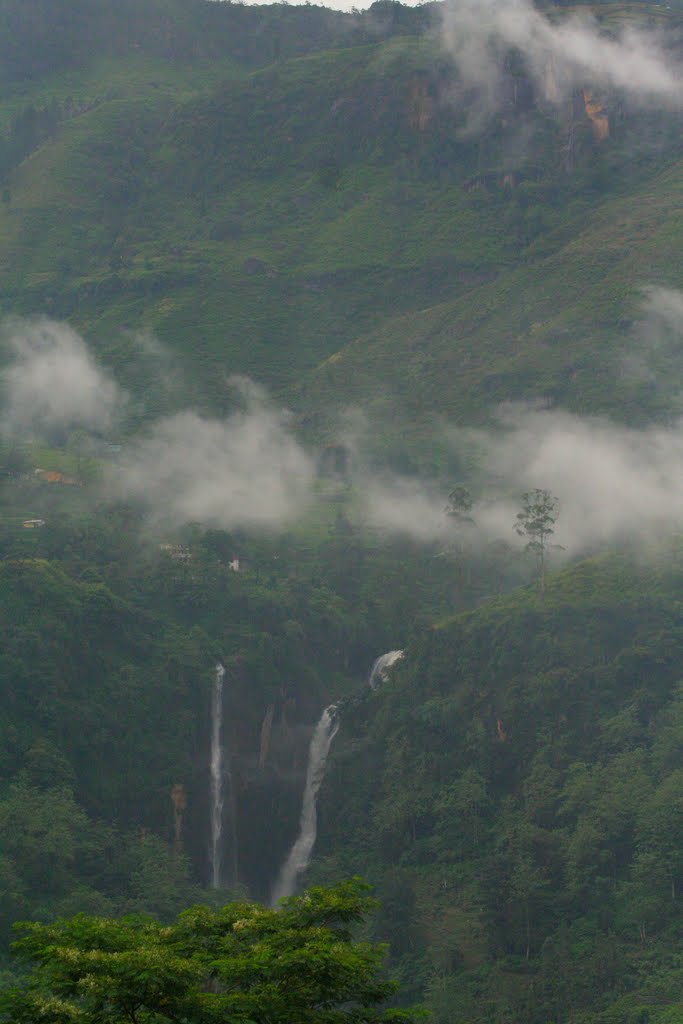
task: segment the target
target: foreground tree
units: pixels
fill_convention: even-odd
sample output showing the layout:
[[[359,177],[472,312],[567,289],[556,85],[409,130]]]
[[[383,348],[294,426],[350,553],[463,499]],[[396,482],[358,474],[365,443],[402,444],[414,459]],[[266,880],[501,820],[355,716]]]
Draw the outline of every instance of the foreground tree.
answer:
[[[518,535],[527,539],[525,550],[536,557],[539,571],[540,589],[544,591],[547,554],[550,538],[554,533],[554,525],[558,516],[558,499],[546,490],[537,488],[522,495],[522,507],[516,518],[515,530]]]
[[[395,1024],[413,1021],[414,1013],[381,1007],[396,988],[383,974],[384,946],[353,940],[351,929],[374,905],[363,884],[356,880],[327,889],[317,888],[287,900],[278,911],[247,902],[233,902],[216,911],[201,906],[185,911],[170,928],[144,918],[104,919],[82,915],[50,925],[28,923],[18,926],[21,936],[14,946],[14,953],[33,967],[25,987],[6,990],[0,997],[0,1021],[13,1024],[172,1024],[335,1024],[348,1021],[354,1024]]]

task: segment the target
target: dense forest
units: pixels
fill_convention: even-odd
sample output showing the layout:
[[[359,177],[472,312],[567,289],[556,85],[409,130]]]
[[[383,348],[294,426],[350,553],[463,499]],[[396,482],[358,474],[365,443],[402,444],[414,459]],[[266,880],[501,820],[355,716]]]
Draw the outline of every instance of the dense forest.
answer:
[[[681,429],[683,15],[676,3],[518,4],[404,4],[379,0],[365,11],[183,0],[0,0],[0,938],[0,1020],[121,1020],[102,980],[119,954],[129,956],[136,984],[152,959],[159,974],[140,1002],[152,1019],[308,1020],[306,1000],[289,1015],[279,989],[258,988],[269,971],[290,985],[274,950],[341,972],[357,1020],[402,1021],[400,1008],[423,1003],[436,1024],[676,1024],[681,1021],[683,667]],[[304,837],[292,884],[317,886],[279,913],[267,910],[296,839]],[[80,971],[97,948],[104,959],[86,997]],[[380,942],[401,991],[384,979]],[[370,882],[378,903],[366,900],[358,875]]]
[[[419,991],[428,988],[436,1020],[676,1020],[680,1009],[680,940],[681,676],[680,544],[675,544],[646,568],[626,555],[596,558],[554,575],[543,597],[536,588],[488,603],[482,610],[449,619],[417,640],[392,672],[392,686],[374,692],[348,712],[325,793],[318,877],[329,878],[358,867],[375,882],[382,903],[380,932],[388,936],[405,980]]]

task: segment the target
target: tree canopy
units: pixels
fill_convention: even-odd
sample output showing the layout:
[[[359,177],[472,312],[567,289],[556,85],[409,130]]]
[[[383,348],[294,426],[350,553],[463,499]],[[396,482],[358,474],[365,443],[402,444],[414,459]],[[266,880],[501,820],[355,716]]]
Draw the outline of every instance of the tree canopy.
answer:
[[[52,1024],[143,1024],[233,1022],[273,1024],[336,1024],[343,1021],[358,1024],[394,1024],[414,1020],[414,1012],[383,1007],[397,986],[383,974],[384,946],[353,939],[353,929],[375,905],[363,883],[356,879],[327,888],[314,888],[284,901],[277,911],[246,901],[232,902],[216,910],[197,905],[181,914],[174,925],[164,926],[146,917],[132,916],[118,920],[80,915],[51,924],[24,923],[18,926],[20,937],[14,945],[14,953],[31,967],[24,988],[9,988],[0,998],[0,1020],[5,1024],[29,1024],[38,1020]]]

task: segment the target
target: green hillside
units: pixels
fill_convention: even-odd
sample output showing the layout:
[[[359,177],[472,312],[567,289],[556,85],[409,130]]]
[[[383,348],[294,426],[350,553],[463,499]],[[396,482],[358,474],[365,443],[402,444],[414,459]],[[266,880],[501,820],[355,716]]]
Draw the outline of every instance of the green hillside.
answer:
[[[358,869],[374,882],[382,904],[376,932],[390,938],[393,958],[409,991],[427,995],[437,1021],[503,1021],[660,1022],[680,1020],[681,840],[681,559],[680,545],[666,553],[660,566],[643,567],[626,558],[598,558],[554,576],[544,598],[534,589],[485,605],[481,610],[446,621],[414,642],[383,687],[342,710],[342,724],[325,784],[316,879],[330,879]]]
[[[557,248],[535,242],[536,253],[501,271],[494,281],[473,288],[457,299],[391,320],[351,343],[316,369],[307,381],[300,401],[306,410],[338,408],[351,401],[374,409],[380,421],[397,406],[406,422],[429,429],[435,411],[462,425],[483,420],[502,401],[541,398],[554,405],[584,413],[601,412],[633,425],[676,409],[677,384],[623,375],[622,360],[636,344],[632,331],[643,301],[642,288],[649,283],[673,287],[679,286],[682,165],[678,162],[623,196],[596,202],[584,210],[569,239],[566,231],[557,231]],[[376,381],[382,381],[382,390],[377,394]]]
[[[370,931],[387,943],[404,1002],[423,1001],[439,1024],[681,1024],[681,683],[680,406],[683,226],[682,95],[683,13],[679,4],[515,5],[557,48],[549,58],[505,44],[488,92],[445,45],[439,4],[411,8],[386,0],[347,15],[320,7],[177,0],[0,0],[0,931],[0,975],[16,976],[8,951],[13,920],[148,912],[165,923],[194,900],[218,905],[236,895],[266,902],[298,831],[312,738],[323,709],[336,702],[340,725],[318,801],[319,840],[306,882],[367,876],[381,901]],[[515,534],[526,477],[517,464],[480,463],[477,428],[492,426],[502,402],[583,416],[563,502],[545,590]],[[592,70],[575,54],[563,86],[555,29],[566,25],[612,43],[632,82],[611,57]],[[647,60],[660,46],[674,64],[673,84],[649,91]],[[406,654],[375,690],[367,686],[375,657],[401,648]],[[215,816],[220,821],[220,871],[215,871]],[[248,375],[267,395],[235,382]]]
[[[166,914],[179,910],[207,881],[210,701],[216,662],[221,659],[227,671],[224,738],[235,780],[235,820],[231,826],[236,872],[226,870],[225,887],[267,900],[278,866],[295,834],[311,729],[324,702],[363,685],[378,647],[391,645],[412,626],[449,608],[453,586],[451,567],[442,560],[425,559],[421,546],[349,537],[331,527],[319,536],[257,537],[191,528],[170,543],[149,536],[131,509],[67,507],[48,487],[29,484],[26,507],[45,518],[43,527],[27,530],[6,514],[11,506],[5,489],[0,527],[0,666],[3,742],[0,749],[0,822],[22,800],[36,803],[42,817],[16,845],[5,832],[0,849],[0,863],[13,881],[11,904],[0,919],[0,961],[12,919],[76,911],[79,890],[87,887],[82,910],[140,908]],[[137,837],[150,838],[145,888],[136,903],[135,881],[121,875],[112,860]],[[181,784],[186,801],[181,837],[184,860],[174,863],[167,848],[173,837],[172,789]],[[66,842],[59,879],[24,862],[27,846],[36,843],[33,859]],[[101,845],[107,864],[84,863],[79,844],[91,842],[78,831],[87,824]],[[69,820],[45,817],[53,799],[68,800]],[[237,553],[246,567],[238,574],[228,565]]]
[[[661,413],[662,400],[636,382],[616,381],[615,361],[637,308],[643,284],[678,284],[679,116],[635,109],[613,96],[610,138],[597,142],[582,106],[555,115],[535,99],[521,69],[510,71],[517,101],[476,133],[467,129],[467,109],[449,101],[454,69],[431,35],[412,36],[422,12],[388,27],[376,8],[359,21],[334,17],[346,30],[310,38],[309,49],[342,42],[338,48],[288,60],[283,50],[274,64],[255,71],[236,59],[239,43],[221,53],[177,56],[148,52],[144,41],[14,86],[4,103],[8,153],[0,218],[1,308],[66,318],[86,331],[110,362],[126,377],[125,330],[152,330],[178,353],[191,377],[194,402],[219,408],[225,400],[219,382],[225,372],[250,373],[298,409],[315,437],[335,435],[335,413],[350,403],[364,403],[382,419],[402,408],[403,428],[437,412],[463,422],[482,419],[499,400],[546,396],[571,408],[639,416]],[[280,8],[251,9],[219,5],[274,39],[280,21],[304,18]],[[374,18],[390,38],[368,43]],[[638,8],[616,9],[611,19],[638,18]],[[328,15],[314,8],[309,25],[327,24]],[[676,33],[679,15],[658,11]]]
[[[209,686],[209,666],[204,638],[156,632],[102,584],[81,582],[68,575],[60,565],[41,560],[7,560],[0,567],[3,702],[2,789],[0,816],[2,834],[0,925],[6,943],[10,924],[19,917],[91,910],[100,913],[126,905],[143,909],[155,902],[158,913],[177,906],[174,888],[191,900],[198,890],[189,880],[186,862],[174,861],[166,844],[157,837],[165,832],[169,813],[161,797],[178,775],[196,781],[195,757],[202,736],[201,693],[198,676]],[[159,695],[177,708],[174,717],[165,716]]]

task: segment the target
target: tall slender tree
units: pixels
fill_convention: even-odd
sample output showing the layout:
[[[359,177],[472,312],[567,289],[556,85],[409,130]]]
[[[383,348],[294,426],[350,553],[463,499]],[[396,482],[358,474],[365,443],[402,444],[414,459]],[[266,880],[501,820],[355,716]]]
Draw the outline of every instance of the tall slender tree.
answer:
[[[471,514],[473,507],[473,500],[470,491],[463,485],[457,485],[449,494],[448,499],[448,503],[445,509],[446,515],[454,521],[458,526],[475,523]]]
[[[527,541],[525,550],[536,558],[539,571],[540,588],[543,593],[545,586],[545,577],[549,539],[554,533],[554,526],[558,517],[558,499],[547,490],[537,488],[521,495],[522,506],[516,517],[515,532]]]

